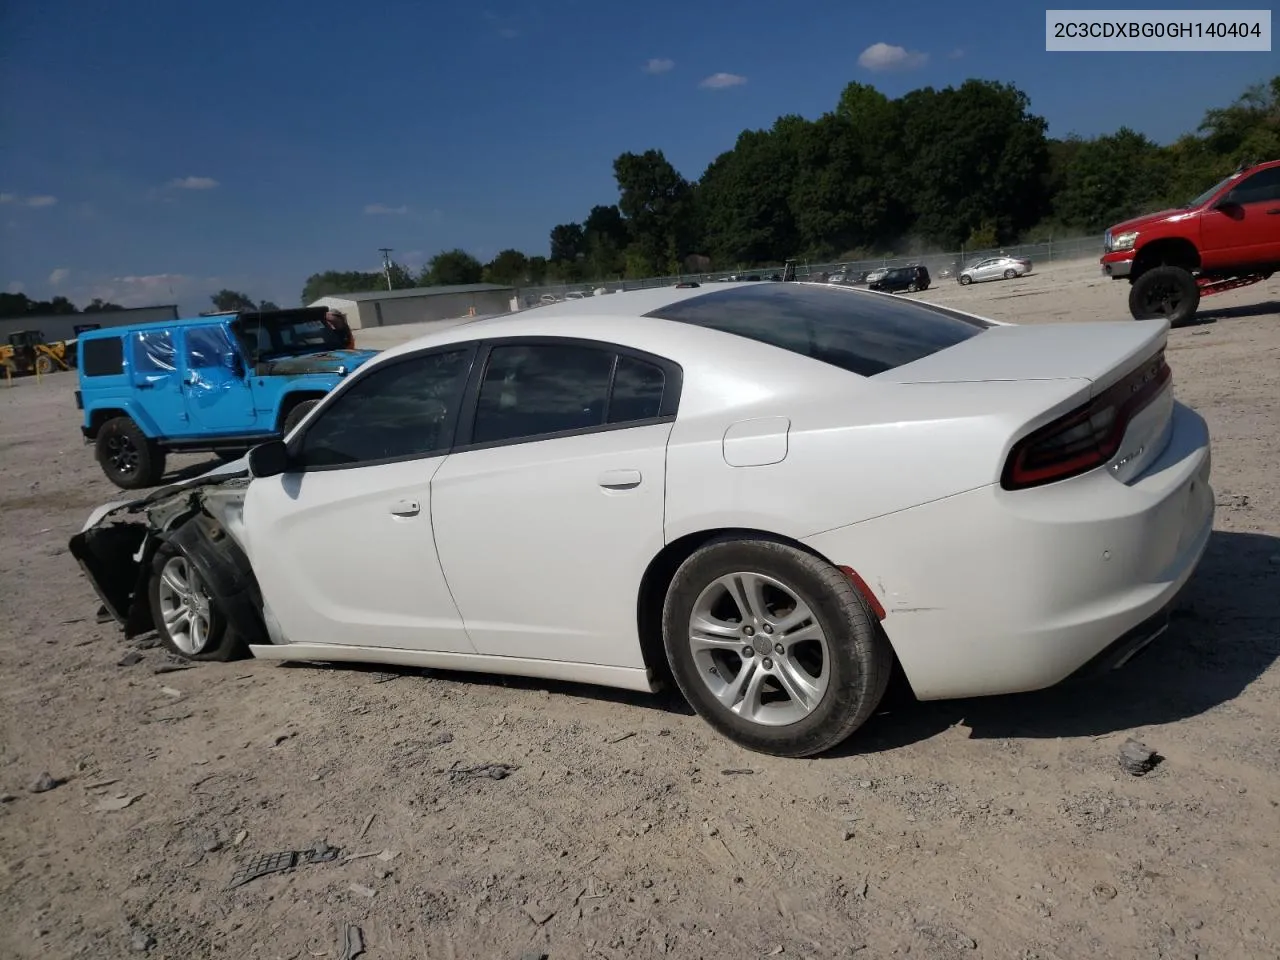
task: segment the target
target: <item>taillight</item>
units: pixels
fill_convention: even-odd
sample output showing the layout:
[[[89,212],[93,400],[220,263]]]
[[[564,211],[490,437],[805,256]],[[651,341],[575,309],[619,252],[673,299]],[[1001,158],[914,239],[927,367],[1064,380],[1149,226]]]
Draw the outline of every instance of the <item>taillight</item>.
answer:
[[[1002,487],[1009,490],[1021,489],[1063,480],[1084,473],[1108,462],[1117,452],[1131,420],[1154,399],[1172,378],[1163,350],[1122,380],[1079,408],[1036,430],[1015,444],[1004,469],[1001,482]]]

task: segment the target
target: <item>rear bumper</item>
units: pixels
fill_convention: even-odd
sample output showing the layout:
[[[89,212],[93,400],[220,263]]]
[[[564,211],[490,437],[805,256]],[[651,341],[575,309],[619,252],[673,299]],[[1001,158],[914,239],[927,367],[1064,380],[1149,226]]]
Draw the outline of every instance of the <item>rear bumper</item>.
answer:
[[[1102,275],[1117,279],[1126,278],[1131,274],[1134,257],[1132,250],[1119,253],[1105,254],[1100,260]]]
[[[1201,416],[1175,403],[1168,446],[1140,477],[1125,484],[1105,469],[1033,490],[1010,492],[991,486],[811,538],[806,542],[833,562],[854,567],[873,588],[888,613],[882,625],[918,698],[937,699],[1012,693],[1045,688],[1064,680],[1114,647],[1146,640],[1197,567],[1211,534],[1214,510],[1208,430]]]

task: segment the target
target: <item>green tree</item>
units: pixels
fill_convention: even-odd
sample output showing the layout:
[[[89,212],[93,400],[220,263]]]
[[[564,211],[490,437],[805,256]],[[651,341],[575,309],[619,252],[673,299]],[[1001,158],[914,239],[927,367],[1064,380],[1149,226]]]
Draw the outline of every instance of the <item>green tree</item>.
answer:
[[[779,119],[772,130],[743,131],[733,149],[717,157],[703,174],[699,187],[698,203],[702,207],[706,245],[715,259],[724,264],[755,263],[777,258],[780,251],[795,252],[798,235],[789,197],[797,174],[797,133],[808,123],[799,117]]]
[[[1149,138],[1123,126],[1117,133],[1074,142],[1070,163],[1053,200],[1053,211],[1056,219],[1066,225],[1089,231],[1099,231],[1114,223],[1162,206],[1167,181],[1167,153]]]
[[[575,264],[585,253],[585,239],[582,225],[577,223],[555,225],[550,231],[549,242],[550,261],[559,264]]]
[[[488,282],[514,286],[524,284],[527,275],[529,266],[529,260],[523,252],[513,249],[507,249],[499,252],[491,262],[484,267],[484,279]]]
[[[241,292],[227,289],[223,289],[209,297],[216,311],[228,313],[232,312],[253,311],[257,309],[256,302]]]
[[[381,272],[343,271],[330,270],[311,275],[304,284],[301,301],[304,305],[312,303],[323,297],[340,295],[347,293],[367,292],[386,289],[386,280]]]
[[[84,307],[83,313],[95,313],[120,311],[126,309],[120,305],[106,301],[100,298],[93,298],[91,302]]]
[[[277,311],[281,309],[277,304],[269,300],[261,300],[257,306],[257,310],[260,312],[266,312]]]
[[[482,282],[484,266],[473,256],[460,248],[456,248],[436,254],[423,269],[419,282],[424,286],[463,285]]]
[[[641,154],[625,153],[614,159],[614,172],[620,195],[618,207],[627,221],[630,242],[627,253],[628,273],[644,264],[649,272],[667,272],[675,269],[685,254],[693,252],[695,223],[692,185],[679,174],[660,150],[648,150]]]

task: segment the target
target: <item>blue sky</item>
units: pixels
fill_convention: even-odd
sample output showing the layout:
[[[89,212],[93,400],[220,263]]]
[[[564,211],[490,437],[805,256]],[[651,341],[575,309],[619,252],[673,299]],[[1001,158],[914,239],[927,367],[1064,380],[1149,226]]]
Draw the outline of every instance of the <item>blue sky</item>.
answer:
[[[831,108],[848,81],[871,82],[892,97],[923,85],[944,86],[975,77],[1016,82],[1056,135],[1101,133],[1126,124],[1164,142],[1195,126],[1206,108],[1224,104],[1277,69],[1274,54],[1049,54],[1044,51],[1044,5],[898,1],[879,13],[874,5],[816,0],[792,8],[772,2],[552,0],[356,4],[339,0],[227,0],[206,4],[135,0],[6,0],[0,7],[0,285],[41,298],[62,292],[79,303],[100,295],[128,305],[177,301],[188,312],[206,308],[208,292],[226,286],[292,306],[307,275],[322,269],[372,269],[383,245],[414,267],[438,250],[461,245],[484,260],[509,245],[545,255],[551,225],[583,218],[592,204],[617,201],[610,163],[620,151],[659,148],[692,179],[745,128],[767,126],[783,112],[814,117]],[[903,49],[878,58],[859,57],[876,43]]]

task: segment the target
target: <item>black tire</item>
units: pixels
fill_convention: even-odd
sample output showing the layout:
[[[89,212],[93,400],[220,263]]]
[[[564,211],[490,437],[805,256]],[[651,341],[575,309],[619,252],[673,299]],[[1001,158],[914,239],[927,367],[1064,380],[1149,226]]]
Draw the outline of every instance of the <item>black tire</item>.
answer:
[[[1018,272],[1013,269],[1007,269],[1003,275],[1004,279],[1009,280],[1016,278],[1018,276]]]
[[[319,399],[311,399],[302,401],[292,407],[286,416],[282,426],[282,436],[287,436],[315,406],[319,403]]]
[[[96,440],[96,457],[106,476],[118,487],[131,490],[155,486],[160,482],[165,470],[165,452],[145,436],[135,422],[128,417],[116,417],[106,422],[99,430]]]
[[[967,275],[959,275],[958,282],[962,285],[968,285],[972,282],[972,278]]]
[[[776,756],[801,757],[821,753],[844,741],[871,716],[884,694],[894,661],[889,644],[861,595],[843,573],[820,558],[785,543],[766,539],[715,540],[699,549],[679,567],[667,591],[663,613],[664,644],[674,679],[690,706],[718,732],[747,749]],[[745,571],[777,581],[806,605],[826,638],[826,688],[807,714],[793,721],[772,725],[747,719],[720,703],[703,677],[689,641],[689,623],[700,598],[719,578]],[[772,669],[775,655],[757,646],[756,661]],[[727,649],[714,651],[716,656],[736,657],[744,670],[751,659]],[[762,633],[741,641],[745,648],[765,638],[765,649],[770,642]],[[783,685],[767,679],[764,684],[780,691]]]
[[[1173,327],[1184,325],[1194,319],[1200,300],[1200,290],[1195,278],[1190,272],[1180,267],[1164,265],[1150,269],[1143,273],[1132,283],[1129,295],[1129,309],[1135,320],[1166,318]]]
[[[247,652],[244,645],[229,627],[227,619],[216,598],[205,585],[210,581],[198,560],[175,544],[165,542],[158,548],[152,562],[152,574],[148,588],[148,596],[154,624],[158,636],[165,648],[175,655],[186,660],[224,662],[239,658]],[[207,611],[207,630],[201,631],[202,645],[196,650],[174,638],[183,631],[181,622],[177,623],[178,630],[173,630],[166,622],[166,613],[170,608],[172,590],[167,591],[162,583],[166,568],[174,562],[188,571],[188,583],[193,591],[201,595],[202,612]],[[188,629],[187,636],[193,636]]]
[[[48,355],[42,353],[37,356],[35,363],[35,371],[42,376],[54,373],[57,369],[57,365],[53,359]]]

